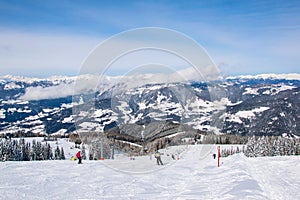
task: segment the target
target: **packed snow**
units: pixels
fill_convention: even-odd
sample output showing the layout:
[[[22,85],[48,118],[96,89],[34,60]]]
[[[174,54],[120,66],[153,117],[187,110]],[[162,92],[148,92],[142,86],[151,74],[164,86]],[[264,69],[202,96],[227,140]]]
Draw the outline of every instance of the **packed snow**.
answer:
[[[115,160],[93,161],[84,160],[82,165],[70,160],[49,161],[15,162],[0,162],[0,199],[6,199],[285,199],[300,199],[299,189],[300,185],[300,156],[278,157],[246,158],[243,154],[238,154],[225,158],[221,158],[221,166],[217,168],[217,159],[212,159],[212,153],[216,153],[217,145],[196,145],[194,146],[184,146],[170,147],[165,150],[161,150],[164,166],[158,166],[154,157],[146,156],[131,159],[123,155],[117,155]],[[64,145],[67,159],[77,151],[65,141]],[[171,154],[176,154],[176,160],[171,159]],[[62,144],[63,140],[59,140],[57,144]]]

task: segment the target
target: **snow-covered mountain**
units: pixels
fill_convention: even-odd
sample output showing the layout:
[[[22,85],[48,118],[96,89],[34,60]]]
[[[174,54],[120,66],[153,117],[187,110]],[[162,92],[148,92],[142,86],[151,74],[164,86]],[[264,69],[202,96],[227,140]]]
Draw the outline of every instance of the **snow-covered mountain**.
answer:
[[[299,99],[300,74],[273,75],[275,74],[266,75],[231,77],[222,80],[206,82],[193,81],[187,82],[177,81],[159,81],[150,75],[136,77],[102,77],[99,82],[99,77],[90,75],[83,75],[76,77],[53,77],[46,79],[42,79],[8,76],[0,77],[0,133],[7,133],[38,134],[36,133],[59,134],[76,132],[105,131],[115,127],[122,127],[128,131],[124,134],[139,135],[143,131],[148,134],[155,129],[149,125],[153,124],[161,129],[168,129],[163,127],[170,127],[170,124],[177,129],[193,129],[201,131],[209,131],[217,134],[266,135],[280,135],[286,133],[300,136],[300,97]]]

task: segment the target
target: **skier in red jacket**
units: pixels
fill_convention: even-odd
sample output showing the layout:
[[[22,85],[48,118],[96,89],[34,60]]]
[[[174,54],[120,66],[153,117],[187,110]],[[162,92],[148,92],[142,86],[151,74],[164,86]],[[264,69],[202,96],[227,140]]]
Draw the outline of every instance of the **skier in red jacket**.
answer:
[[[82,164],[82,158],[79,150],[76,154],[76,156],[78,160],[78,164]]]

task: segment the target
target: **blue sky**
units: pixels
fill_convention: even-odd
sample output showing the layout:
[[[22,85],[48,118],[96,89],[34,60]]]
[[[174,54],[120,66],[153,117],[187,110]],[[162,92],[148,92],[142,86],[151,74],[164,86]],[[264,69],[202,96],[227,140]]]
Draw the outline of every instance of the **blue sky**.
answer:
[[[214,0],[200,1],[177,1],[173,0],[167,1],[88,1],[37,1],[32,0],[24,1],[0,1],[0,75],[7,74],[44,77],[54,75],[75,75],[79,72],[82,62],[93,48],[102,41],[113,35],[128,29],[153,26],[173,29],[181,32],[193,38],[206,49],[209,54],[225,75],[272,73],[300,73],[300,1],[267,1],[263,0],[257,1],[218,1]]]

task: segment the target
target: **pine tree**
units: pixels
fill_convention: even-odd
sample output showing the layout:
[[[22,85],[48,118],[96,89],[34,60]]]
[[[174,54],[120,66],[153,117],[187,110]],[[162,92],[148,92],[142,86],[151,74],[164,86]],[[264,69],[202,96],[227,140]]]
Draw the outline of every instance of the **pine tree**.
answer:
[[[11,159],[9,160],[14,161],[19,161],[20,159],[20,152],[18,146],[18,142],[15,140],[13,140],[12,143],[12,148],[11,152],[12,150]]]
[[[48,151],[47,150],[48,146],[47,148],[47,143],[44,145],[42,145],[42,149],[43,157],[44,160],[49,160]]]
[[[60,155],[60,160],[65,160],[64,150],[62,146],[61,148]]]
[[[273,145],[274,152],[274,156],[280,156],[280,139],[278,136],[278,138],[274,140]]]
[[[289,156],[292,155],[292,140],[288,138],[287,140],[286,138],[286,151],[285,155]]]
[[[41,142],[37,142],[36,145],[36,160],[43,160],[43,154]]]
[[[296,141],[296,146],[295,155],[300,155],[300,145],[299,138],[297,143]]]
[[[57,147],[55,151],[54,158],[56,160],[60,159],[60,150],[58,146]]]
[[[4,155],[4,161],[8,161],[9,159],[10,149],[9,151],[10,147],[9,148],[10,144],[10,141],[9,140],[5,140],[4,147],[4,151],[3,149]]]
[[[271,147],[270,140],[270,139],[267,135],[265,138],[263,152],[263,156],[269,156]]]
[[[292,145],[291,150],[291,155],[295,155],[296,153],[296,146],[297,148],[296,144],[296,140],[294,137],[293,140],[291,142]]]
[[[255,141],[256,143],[255,138],[255,136],[253,136],[248,139],[248,143],[246,145],[245,155],[249,157],[254,157],[255,155]]]
[[[284,156],[285,154],[285,139],[280,136],[278,139],[279,143],[279,150],[280,156]]]
[[[36,141],[34,140],[33,139],[30,153],[30,158],[32,161],[37,160],[36,149]]]
[[[2,161],[3,148],[3,144],[1,139],[0,141],[0,161]]]
[[[83,160],[86,160],[86,156],[85,145],[82,145],[82,149],[81,154]]]
[[[0,161],[3,161],[3,142],[4,141],[0,140]]]
[[[275,140],[274,136],[272,136],[269,141],[269,146],[268,144],[269,148],[269,156],[274,156],[275,155],[274,140]]]
[[[258,151],[257,152],[257,156],[267,156],[269,155],[269,151],[270,149],[268,137],[264,136],[259,138],[257,143],[258,147],[257,146]]]
[[[21,154],[20,155],[20,161],[24,161],[26,157],[26,147],[25,140],[24,139],[20,139],[19,142],[19,146]]]
[[[52,160],[53,158],[53,154],[52,149],[50,145],[51,144],[47,144],[47,150],[48,160]]]
[[[14,144],[14,140],[10,141],[8,143],[8,159],[9,161],[13,161],[15,158]]]
[[[31,147],[30,149],[30,143],[27,142],[25,146],[25,152],[24,157],[24,161],[30,161],[30,151]]]

